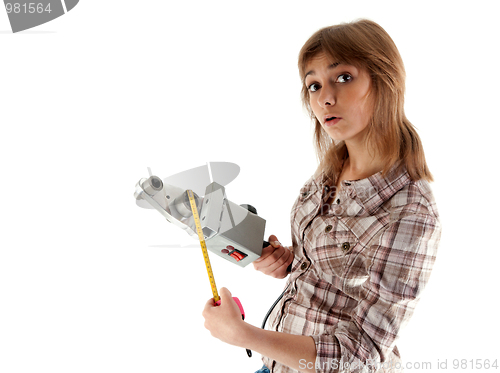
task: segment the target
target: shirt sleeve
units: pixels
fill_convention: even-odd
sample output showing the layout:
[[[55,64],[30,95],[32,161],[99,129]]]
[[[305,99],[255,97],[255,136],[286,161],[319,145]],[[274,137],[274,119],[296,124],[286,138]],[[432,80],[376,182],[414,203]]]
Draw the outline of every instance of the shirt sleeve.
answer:
[[[376,367],[388,361],[395,346],[396,340],[401,329],[409,320],[423,290],[428,282],[435,259],[441,233],[441,227],[438,219],[432,215],[412,214],[391,223],[364,249],[366,258],[369,262],[368,278],[361,288],[360,301],[354,309],[350,322],[341,321],[326,334],[312,336],[316,344],[317,354],[315,365],[317,372],[337,372],[343,366],[355,371],[357,366]]]

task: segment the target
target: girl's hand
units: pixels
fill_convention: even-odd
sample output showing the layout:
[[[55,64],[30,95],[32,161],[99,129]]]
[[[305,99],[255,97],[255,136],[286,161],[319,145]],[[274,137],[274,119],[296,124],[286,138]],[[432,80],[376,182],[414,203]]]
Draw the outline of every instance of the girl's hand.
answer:
[[[275,235],[271,235],[268,240],[272,244],[264,249],[263,247],[261,257],[254,261],[253,264],[255,269],[260,271],[267,275],[280,279],[285,278],[288,274],[287,269],[294,259],[294,252],[288,248],[282,246]]]
[[[229,290],[224,287],[220,289],[221,305],[216,307],[213,297],[206,304],[202,314],[205,319],[204,327],[208,329],[213,337],[217,338],[226,343],[234,345],[238,345],[241,343],[243,335],[243,330],[246,324],[242,319],[239,307],[233,299]]]

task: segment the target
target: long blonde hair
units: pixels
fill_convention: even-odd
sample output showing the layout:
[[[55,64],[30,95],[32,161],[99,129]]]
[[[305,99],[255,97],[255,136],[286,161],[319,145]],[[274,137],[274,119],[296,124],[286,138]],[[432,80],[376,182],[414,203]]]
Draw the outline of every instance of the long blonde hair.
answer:
[[[423,147],[415,128],[406,117],[404,111],[405,71],[403,62],[395,43],[383,28],[373,21],[363,19],[354,22],[341,24],[323,28],[314,33],[306,42],[299,52],[298,64],[302,87],[301,97],[303,105],[315,123],[315,147],[321,170],[332,180],[336,179],[348,154],[344,141],[337,143],[329,137],[312,111],[309,94],[305,81],[306,65],[313,58],[323,53],[334,61],[363,68],[369,72],[372,80],[372,91],[374,98],[374,111],[368,127],[367,142],[380,154],[385,166],[381,173],[385,176],[391,168],[397,165],[399,169],[405,167],[413,181],[424,179],[430,182],[433,178],[426,163]]]

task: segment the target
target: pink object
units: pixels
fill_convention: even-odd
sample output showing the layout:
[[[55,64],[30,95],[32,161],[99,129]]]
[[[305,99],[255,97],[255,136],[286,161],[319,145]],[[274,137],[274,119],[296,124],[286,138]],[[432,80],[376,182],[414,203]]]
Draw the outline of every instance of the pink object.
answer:
[[[238,306],[240,310],[241,316],[242,314],[242,318],[244,321],[245,315],[244,310],[242,305],[240,301],[237,297],[233,297],[233,299],[236,303]],[[221,304],[221,300],[220,300],[215,303],[216,306],[220,306]]]
[[[245,313],[242,305],[240,301],[237,297],[233,297],[234,302],[235,301],[239,308],[243,319],[245,318]]]

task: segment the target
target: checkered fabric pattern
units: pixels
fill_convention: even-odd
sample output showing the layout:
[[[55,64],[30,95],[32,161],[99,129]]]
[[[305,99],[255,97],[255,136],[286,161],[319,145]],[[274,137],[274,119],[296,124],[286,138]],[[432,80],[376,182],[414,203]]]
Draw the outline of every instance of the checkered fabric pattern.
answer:
[[[267,325],[267,329],[291,334],[311,336],[315,341],[317,352],[316,362],[304,362],[315,365],[317,372],[400,372],[401,361],[396,343],[400,330],[409,320],[430,276],[441,235],[441,227],[435,201],[428,182],[422,180],[413,182],[406,171],[394,168],[384,177],[378,173],[368,178],[354,181],[343,181],[338,194],[332,204],[326,203],[335,193],[335,183],[329,183],[323,174],[314,175],[303,186],[291,212],[292,239],[294,259],[285,294],[272,312]],[[263,356],[263,362],[273,372],[288,373],[297,371]]]

